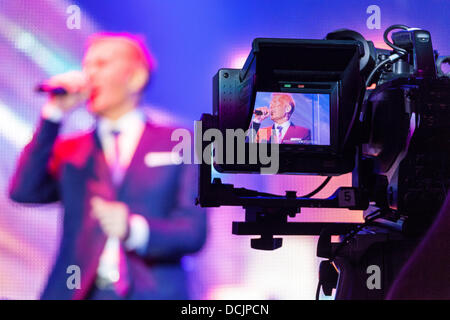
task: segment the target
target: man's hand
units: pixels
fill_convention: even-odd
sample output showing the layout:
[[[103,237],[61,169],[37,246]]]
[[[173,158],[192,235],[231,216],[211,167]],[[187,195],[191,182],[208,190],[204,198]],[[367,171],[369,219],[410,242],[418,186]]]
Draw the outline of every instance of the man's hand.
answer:
[[[88,82],[85,75],[80,71],[72,71],[57,75],[55,75],[46,82],[51,86],[56,87],[63,87],[68,93],[64,95],[50,95],[48,102],[53,105],[62,110],[60,111],[66,112],[74,108],[78,105],[87,100],[90,94],[90,90],[88,86]]]
[[[107,201],[99,197],[93,197],[91,200],[91,204],[92,210],[91,212],[92,216],[98,220],[103,231],[108,237],[116,237],[122,240],[126,239],[128,234],[129,224],[129,209],[123,202],[119,202]]]
[[[265,106],[257,108],[256,107],[255,111],[259,111],[263,114],[259,115],[258,115],[255,113],[253,122],[260,123],[269,116],[269,108]]]

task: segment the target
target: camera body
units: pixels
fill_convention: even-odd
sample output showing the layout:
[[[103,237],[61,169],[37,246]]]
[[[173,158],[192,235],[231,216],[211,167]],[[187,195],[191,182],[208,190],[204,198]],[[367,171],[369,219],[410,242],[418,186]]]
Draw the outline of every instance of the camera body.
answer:
[[[198,151],[211,156],[212,162],[200,165],[198,204],[204,207],[241,206],[245,209],[245,221],[233,222],[233,235],[261,235],[251,241],[251,248],[273,250],[282,246],[282,239],[273,235],[320,235],[317,248],[317,256],[328,259],[320,263],[318,289],[329,295],[337,287],[336,299],[383,299],[396,276],[435,217],[447,196],[450,177],[450,79],[439,66],[450,58],[440,57],[437,64],[429,32],[401,25],[393,25],[385,30],[384,41],[394,50],[378,49],[358,33],[350,30],[338,30],[328,34],[324,40],[270,39],[255,39],[243,69],[220,69],[213,79],[213,114],[202,114],[203,132],[213,128],[218,133],[210,145],[203,141]],[[223,173],[259,173],[268,164],[254,156],[259,150],[267,151],[270,144],[270,154],[279,160],[277,174],[314,174],[327,176],[324,183],[307,195],[298,198],[295,191],[286,191],[285,195],[270,194],[222,183],[220,178],[212,178],[212,167]],[[289,222],[287,216],[294,217],[304,207],[341,208],[364,211],[365,223],[305,222]],[[340,187],[327,199],[312,198],[333,176],[352,172],[352,187]],[[383,290],[374,295],[365,285],[366,268],[374,264],[383,266]],[[332,244],[331,235],[341,235],[340,242]],[[389,32],[396,29],[403,30],[392,34],[392,42],[387,37]],[[225,155],[227,162],[219,161],[218,155]]]

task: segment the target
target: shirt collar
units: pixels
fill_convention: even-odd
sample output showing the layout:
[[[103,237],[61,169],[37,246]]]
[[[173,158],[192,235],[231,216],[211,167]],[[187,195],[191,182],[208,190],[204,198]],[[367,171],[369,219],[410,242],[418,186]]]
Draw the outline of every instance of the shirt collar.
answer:
[[[116,130],[122,133],[127,132],[136,128],[138,128],[143,125],[145,121],[144,116],[141,111],[137,109],[133,109],[120,117],[120,118],[114,121],[109,119],[100,117],[98,120],[98,129],[100,136],[104,136],[110,134],[112,130]]]
[[[276,128],[281,125],[283,129],[283,131],[287,130],[291,124],[291,121],[289,120],[285,121],[284,123],[280,124],[273,124],[275,125],[275,129]]]

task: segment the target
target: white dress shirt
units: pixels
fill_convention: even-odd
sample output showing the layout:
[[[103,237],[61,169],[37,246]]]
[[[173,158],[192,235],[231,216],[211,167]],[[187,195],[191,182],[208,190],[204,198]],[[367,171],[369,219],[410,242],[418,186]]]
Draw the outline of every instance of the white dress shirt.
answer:
[[[116,122],[105,118],[99,118],[98,123],[98,134],[106,160],[109,166],[113,165],[116,159],[115,150],[115,138],[112,133],[115,130],[120,132],[118,137],[119,151],[120,177],[122,180],[127,169],[130,164],[145,127],[145,118],[139,110],[135,109],[120,117]],[[118,280],[119,276],[118,271],[120,243],[119,238],[108,238],[101,256],[97,272],[98,276],[104,279],[108,279],[114,282]],[[138,214],[130,214],[129,221],[129,236],[123,244],[126,250],[141,252],[145,249],[149,239],[150,233],[150,229],[145,218]],[[61,122],[64,114],[58,107],[48,104],[43,107],[42,114],[43,118],[53,122]]]

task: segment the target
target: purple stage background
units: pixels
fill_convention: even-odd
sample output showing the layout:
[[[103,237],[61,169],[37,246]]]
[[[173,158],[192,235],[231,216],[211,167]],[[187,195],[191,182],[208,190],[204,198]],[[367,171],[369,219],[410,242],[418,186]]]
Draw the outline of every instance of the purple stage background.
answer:
[[[385,47],[382,41],[383,30],[392,24],[400,23],[429,30],[432,36],[434,48],[442,54],[450,54],[449,34],[450,30],[450,1],[443,0],[419,1],[396,0],[388,1],[307,1],[295,0],[279,2],[271,1],[220,1],[202,0],[186,1],[110,0],[106,1],[24,0],[0,0],[0,299],[37,299],[42,290],[58,249],[62,216],[60,206],[26,206],[14,204],[7,198],[7,186],[19,153],[31,136],[45,98],[32,92],[35,84],[52,75],[79,68],[85,41],[90,34],[99,31],[126,31],[144,35],[157,61],[157,69],[143,100],[151,117],[170,122],[181,122],[190,125],[204,112],[211,112],[212,90],[212,77],[220,67],[241,67],[250,50],[251,42],[254,37],[322,38],[329,32],[339,28],[349,28],[360,32],[379,47]],[[315,255],[317,237],[285,237],[283,248],[272,252],[263,252],[250,249],[250,238],[231,235],[231,221],[244,219],[242,209],[225,207],[208,210],[209,229],[207,242],[202,251],[183,260],[184,266],[190,274],[193,297],[197,299],[314,299],[319,260]],[[299,194],[307,193],[315,188],[324,178],[318,177],[236,175],[223,177],[225,182],[269,192],[282,193],[286,190],[297,190]],[[361,221],[361,212],[351,212],[346,210],[304,209],[295,221]],[[70,132],[87,129],[92,125],[92,119],[85,110],[80,109],[71,114],[63,131]],[[351,185],[351,175],[345,175],[334,179],[317,197],[327,197],[340,185]],[[369,29],[366,22],[372,14],[366,11],[373,4],[380,8],[380,29]],[[80,8],[80,28],[70,29],[67,24],[73,8]]]

